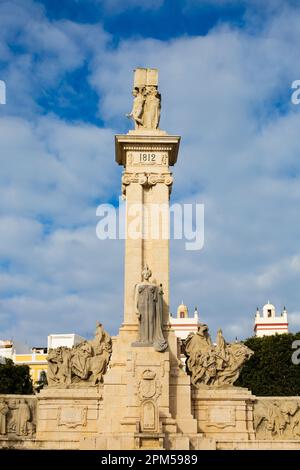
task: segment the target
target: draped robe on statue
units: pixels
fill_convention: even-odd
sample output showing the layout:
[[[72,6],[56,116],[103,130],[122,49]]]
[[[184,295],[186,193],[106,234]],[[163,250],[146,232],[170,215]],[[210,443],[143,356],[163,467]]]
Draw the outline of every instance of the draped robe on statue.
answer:
[[[152,345],[156,351],[163,351],[168,347],[162,332],[162,303],[161,294],[157,285],[152,284],[142,283],[137,285],[137,306],[140,317],[139,342],[148,345]]]
[[[16,434],[20,436],[21,435],[27,435],[28,431],[27,424],[30,420],[31,416],[30,415],[30,409],[26,402],[22,401],[21,401],[18,408],[17,413]]]
[[[6,416],[9,410],[9,409],[6,403],[2,400],[1,399],[0,406],[0,434],[6,434]]]

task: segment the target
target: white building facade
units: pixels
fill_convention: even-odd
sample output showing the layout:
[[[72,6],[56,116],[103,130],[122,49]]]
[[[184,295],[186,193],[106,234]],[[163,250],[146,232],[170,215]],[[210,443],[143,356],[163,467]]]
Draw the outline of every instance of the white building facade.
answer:
[[[255,315],[255,320],[254,331],[256,337],[268,336],[278,334],[288,333],[288,324],[287,311],[285,307],[284,308],[280,315],[276,315],[276,310],[273,304],[268,301],[268,303],[264,305],[261,313],[258,308]]]
[[[0,340],[0,358],[14,359],[13,358],[14,351],[13,346],[13,342],[10,340]]]
[[[76,345],[85,340],[86,339],[81,336],[76,334],[52,334],[48,336],[48,344],[47,342],[48,349],[54,349],[63,346],[70,348],[71,348]]]
[[[175,332],[176,336],[181,340],[185,340],[190,333],[196,333],[199,320],[197,308],[195,309],[193,317],[189,317],[188,311],[188,307],[182,303],[178,306],[177,313],[177,317],[173,317],[170,315],[169,319],[169,323],[172,328]]]

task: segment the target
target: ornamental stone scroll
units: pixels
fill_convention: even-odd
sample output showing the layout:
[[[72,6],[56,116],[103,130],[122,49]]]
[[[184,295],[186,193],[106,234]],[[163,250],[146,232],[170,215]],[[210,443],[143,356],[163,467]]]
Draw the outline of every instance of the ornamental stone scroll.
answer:
[[[173,177],[171,173],[131,173],[125,172],[122,177],[122,193],[125,197],[126,193],[126,187],[133,183],[137,183],[143,186],[150,187],[154,186],[159,183],[162,183],[169,187],[169,191],[171,192],[173,181]]]

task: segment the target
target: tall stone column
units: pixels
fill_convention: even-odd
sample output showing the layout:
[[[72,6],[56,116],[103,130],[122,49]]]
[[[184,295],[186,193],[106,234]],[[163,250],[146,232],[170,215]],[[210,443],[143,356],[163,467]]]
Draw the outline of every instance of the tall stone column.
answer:
[[[169,250],[170,226],[169,203],[173,180],[170,168],[176,163],[180,137],[170,135],[159,129],[160,105],[160,95],[158,91],[157,69],[136,69],[134,79],[134,104],[130,116],[134,122],[136,128],[125,135],[115,135],[116,162],[124,168],[122,179],[122,193],[126,201],[125,255],[124,272],[124,320],[117,337],[113,339],[113,351],[110,363],[110,368],[104,378],[103,399],[103,411],[99,419],[99,436],[96,447],[114,449],[151,448],[189,448],[190,436],[197,434],[197,424],[191,413],[190,380],[182,368],[178,353],[177,338],[169,326]]]
[[[141,274],[143,267],[147,264],[152,272],[152,277],[158,285],[162,283],[164,304],[163,313],[163,324],[167,325],[169,316],[169,236],[170,232],[169,211],[169,202],[173,179],[170,167],[176,163],[180,137],[167,135],[161,131],[154,130],[144,134],[139,131],[131,131],[128,135],[116,135],[116,161],[125,168],[122,178],[122,188],[123,194],[126,199],[126,228],[124,276],[125,280],[124,289],[124,327],[137,329],[138,322],[134,305],[134,286],[141,281]]]

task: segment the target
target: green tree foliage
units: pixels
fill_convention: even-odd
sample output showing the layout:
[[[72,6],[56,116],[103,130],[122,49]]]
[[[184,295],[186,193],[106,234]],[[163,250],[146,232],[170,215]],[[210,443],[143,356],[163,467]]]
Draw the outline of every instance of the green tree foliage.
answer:
[[[300,332],[295,334],[287,334],[267,336],[260,338],[253,337],[248,339],[244,342],[248,347],[254,351],[254,355],[250,359],[245,365],[235,385],[245,387],[251,390],[254,395],[261,396],[295,396],[300,395],[300,365],[293,364],[292,359],[293,352],[300,360],[300,342],[297,348],[299,352],[291,347],[295,340],[300,340]]]
[[[13,361],[9,359],[5,359],[4,361],[0,363],[0,394],[32,394],[33,392],[32,382],[30,374],[30,368],[26,365],[15,365]]]

